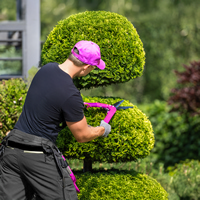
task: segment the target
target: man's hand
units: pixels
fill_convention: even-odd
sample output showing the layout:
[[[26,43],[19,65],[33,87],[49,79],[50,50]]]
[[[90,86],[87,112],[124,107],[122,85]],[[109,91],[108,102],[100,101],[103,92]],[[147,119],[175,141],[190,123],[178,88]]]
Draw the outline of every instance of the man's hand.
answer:
[[[110,124],[106,123],[103,119],[100,124],[101,127],[102,125],[105,129],[105,131],[103,135],[101,136],[103,137],[107,137],[110,132],[111,132],[111,128]]]

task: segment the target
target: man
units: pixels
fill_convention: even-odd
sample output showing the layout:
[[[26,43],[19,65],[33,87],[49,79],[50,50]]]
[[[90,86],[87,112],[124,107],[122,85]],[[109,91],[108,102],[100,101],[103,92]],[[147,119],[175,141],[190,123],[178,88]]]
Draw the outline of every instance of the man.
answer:
[[[100,49],[98,45],[90,41],[80,41],[75,45],[66,61],[60,65],[56,63],[49,63],[41,68],[35,76],[28,91],[22,113],[14,128],[7,136],[3,143],[5,148],[1,161],[0,170],[0,200],[20,200],[31,199],[35,192],[38,199],[53,200],[72,200],[77,199],[76,191],[62,158],[61,154],[55,145],[55,142],[59,132],[63,127],[60,123],[67,125],[78,142],[87,142],[101,136],[105,137],[110,133],[111,129],[110,125],[102,121],[99,127],[92,127],[88,125],[83,112],[84,105],[80,93],[73,83],[73,78],[78,77],[85,76],[96,67],[102,70],[105,68],[105,63],[101,58]]]

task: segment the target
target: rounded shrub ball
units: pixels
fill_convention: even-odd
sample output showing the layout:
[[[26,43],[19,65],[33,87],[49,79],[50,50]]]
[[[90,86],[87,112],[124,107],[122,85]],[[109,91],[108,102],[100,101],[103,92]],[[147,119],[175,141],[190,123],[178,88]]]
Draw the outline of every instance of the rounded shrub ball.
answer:
[[[105,138],[100,137],[96,139],[86,143],[78,143],[68,128],[63,129],[60,133],[57,140],[57,144],[60,149],[67,158],[82,159],[88,159],[92,161],[107,162],[123,162],[132,161],[136,160],[140,158],[144,158],[150,154],[150,150],[154,147],[154,136],[152,127],[151,123],[145,114],[141,112],[138,108],[128,101],[125,100],[120,106],[133,106],[135,107],[124,110],[117,110],[117,111],[109,123],[111,126],[111,133]],[[88,124],[95,127],[100,125],[101,120],[103,120],[107,113],[105,109],[99,108],[92,108],[85,108],[84,114],[85,114]],[[118,98],[113,98],[87,97],[83,96],[83,102],[99,102],[112,105],[118,101],[123,100]]]
[[[141,76],[143,71],[145,60],[145,54],[142,43],[136,30],[130,21],[125,17],[116,13],[101,11],[87,11],[82,13],[76,14],[58,22],[58,23],[50,33],[47,38],[46,42],[44,43],[41,55],[41,61],[42,65],[46,64],[49,62],[56,62],[60,64],[64,62],[68,57],[74,45],[81,40],[87,40],[92,41],[98,44],[101,50],[101,57],[106,62],[106,67],[103,71],[97,68],[91,72],[87,76],[75,79],[76,86],[80,89],[85,88],[87,89],[100,86],[105,86],[114,83],[119,83],[126,82],[134,78]]]
[[[93,173],[84,173],[76,174],[77,181],[77,185],[81,191],[78,195],[80,200],[86,200],[84,199],[91,200],[102,199],[129,200],[131,199],[136,200],[149,200],[153,199],[160,200],[168,200],[168,194],[160,184],[154,179],[146,175],[147,174],[138,173],[134,171],[114,171],[110,170],[112,171]]]

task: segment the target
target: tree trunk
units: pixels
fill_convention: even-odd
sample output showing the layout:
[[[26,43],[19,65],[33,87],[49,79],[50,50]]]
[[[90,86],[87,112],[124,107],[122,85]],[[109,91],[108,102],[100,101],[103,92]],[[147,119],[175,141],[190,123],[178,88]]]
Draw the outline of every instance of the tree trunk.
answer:
[[[92,161],[89,159],[85,158],[84,161],[83,172],[91,172],[92,170]]]

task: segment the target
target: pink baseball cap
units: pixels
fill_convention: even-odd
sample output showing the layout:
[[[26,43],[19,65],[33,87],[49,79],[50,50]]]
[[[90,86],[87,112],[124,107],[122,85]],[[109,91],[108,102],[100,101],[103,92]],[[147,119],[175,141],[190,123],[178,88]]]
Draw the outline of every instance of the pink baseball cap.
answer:
[[[105,62],[101,59],[101,55],[99,46],[95,43],[91,41],[87,41],[83,40],[75,44],[75,45],[71,51],[72,54],[78,59],[84,63],[89,65],[96,66],[100,69],[103,70],[105,67]],[[78,49],[79,53],[80,54],[76,54],[74,51],[75,46]]]

